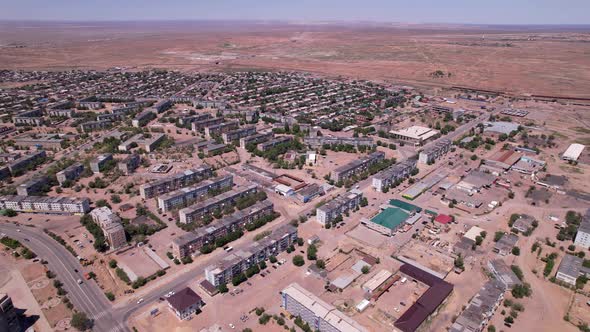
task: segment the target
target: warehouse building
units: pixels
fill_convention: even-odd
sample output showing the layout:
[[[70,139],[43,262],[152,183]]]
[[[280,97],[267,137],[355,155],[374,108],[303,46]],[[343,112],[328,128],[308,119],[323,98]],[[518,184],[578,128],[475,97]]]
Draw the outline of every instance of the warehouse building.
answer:
[[[590,248],[590,207],[583,216],[576,235],[574,243],[575,245],[583,247],[587,249]]]
[[[302,287],[296,283],[292,283],[280,292],[281,298],[281,307],[292,315],[300,317],[303,321],[307,323],[313,331],[328,332],[368,332],[369,330],[359,324],[333,306],[325,302],[312,293]]]
[[[185,172],[180,173],[148,183],[140,185],[140,196],[144,199],[148,199],[191,185],[209,177],[213,174],[212,170],[209,166],[204,164],[197,168],[184,171]]]
[[[563,154],[562,157],[563,160],[573,161],[577,161],[580,156],[585,148],[585,146],[581,144],[576,143],[572,144],[571,144]]]

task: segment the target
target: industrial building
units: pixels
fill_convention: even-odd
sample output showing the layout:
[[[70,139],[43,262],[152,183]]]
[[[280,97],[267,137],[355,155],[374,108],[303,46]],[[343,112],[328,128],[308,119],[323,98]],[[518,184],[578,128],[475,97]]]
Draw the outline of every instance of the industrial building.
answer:
[[[561,158],[564,160],[573,161],[577,161],[580,156],[585,148],[585,146],[581,144],[575,143],[569,146],[563,154]]]
[[[185,224],[194,222],[203,216],[212,212],[217,209],[222,209],[227,204],[233,204],[236,200],[245,196],[257,193],[258,189],[257,185],[251,185],[243,187],[237,187],[234,189],[188,207],[180,210],[179,215],[180,222]]]
[[[367,171],[369,167],[384,160],[385,156],[383,152],[379,151],[370,154],[366,157],[354,160],[333,170],[331,173],[331,177],[333,181],[340,182],[349,179],[354,176],[363,172]]]
[[[225,217],[221,220],[209,225],[203,226],[190,233],[179,236],[172,241],[172,254],[179,259],[196,253],[205,245],[214,243],[217,238],[222,237],[230,233],[243,228],[247,224],[270,214],[273,212],[273,205],[270,201],[267,200],[257,203],[243,210],[239,210],[229,216]]]
[[[406,159],[400,163],[393,165],[386,169],[379,172],[372,177],[372,184],[373,188],[379,192],[383,192],[383,189],[387,187],[391,187],[396,181],[400,181],[407,177],[411,175],[412,171],[416,169],[417,163],[417,159]]]
[[[328,332],[368,332],[369,330],[365,328],[333,306],[322,300],[312,293],[296,283],[292,283],[280,292],[281,298],[281,307],[292,315],[299,317],[310,326],[313,331]]]
[[[340,215],[349,211],[359,206],[361,200],[363,196],[361,191],[354,189],[342,195],[335,198],[329,202],[321,206],[316,209],[316,219],[320,224],[324,225],[331,222],[336,219]]]
[[[8,195],[4,196],[0,196],[0,209],[11,209],[18,212],[44,213],[51,214],[83,214],[89,211],[89,200],[85,198],[47,197],[48,196],[13,196]]]
[[[271,256],[275,256],[289,247],[297,241],[297,228],[289,224],[285,224],[273,230],[270,235],[258,241],[252,243],[244,249],[226,255],[213,264],[205,268],[205,279],[215,287],[224,284],[230,283],[233,277],[245,272],[248,268],[265,260]]]
[[[231,188],[233,185],[233,176],[227,175],[208,180],[204,180],[196,185],[185,187],[175,191],[167,193],[158,197],[158,207],[162,212],[166,212],[172,209],[176,209],[185,207],[201,198],[206,196],[213,191],[221,191],[226,188]]]
[[[140,195],[143,199],[147,199],[155,197],[159,195],[191,185],[211,176],[213,174],[211,168],[207,165],[201,165],[200,167],[182,172],[177,174],[148,183],[140,185]]]

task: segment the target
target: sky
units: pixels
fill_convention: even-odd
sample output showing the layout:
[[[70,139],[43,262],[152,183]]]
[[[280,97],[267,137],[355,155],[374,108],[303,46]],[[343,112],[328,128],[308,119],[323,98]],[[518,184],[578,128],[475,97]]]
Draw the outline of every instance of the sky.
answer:
[[[590,0],[399,0],[200,0],[0,0],[0,20],[55,20],[84,21],[141,20],[270,20],[293,21],[363,21],[417,23],[515,24],[590,24]]]

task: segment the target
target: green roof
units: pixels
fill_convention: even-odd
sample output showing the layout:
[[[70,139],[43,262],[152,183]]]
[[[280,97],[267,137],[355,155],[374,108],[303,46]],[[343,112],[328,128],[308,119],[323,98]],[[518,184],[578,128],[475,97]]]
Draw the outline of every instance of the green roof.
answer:
[[[409,214],[398,208],[387,208],[378,215],[371,219],[372,222],[391,229],[395,229],[409,217]]]
[[[397,207],[402,209],[408,212],[416,211],[417,212],[421,212],[422,208],[412,204],[396,199],[391,199],[389,203],[389,205]]]

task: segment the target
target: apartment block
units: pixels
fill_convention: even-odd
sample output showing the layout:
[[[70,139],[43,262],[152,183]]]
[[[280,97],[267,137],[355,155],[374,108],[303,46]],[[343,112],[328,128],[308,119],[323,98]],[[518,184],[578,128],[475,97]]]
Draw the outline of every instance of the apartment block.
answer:
[[[188,207],[180,210],[179,213],[180,222],[185,224],[195,222],[204,216],[219,208],[221,209],[228,204],[234,204],[236,200],[245,196],[256,193],[258,189],[256,184],[243,187],[237,187],[234,189]]]
[[[419,153],[419,157],[418,161],[423,164],[428,164],[433,162],[438,159],[445,154],[450,150],[452,144],[451,140],[447,139],[439,139],[430,146],[425,149]]]
[[[331,222],[335,219],[342,214],[347,212],[355,208],[359,205],[362,198],[362,192],[358,190],[354,189],[342,195],[335,198],[329,202],[321,206],[316,209],[316,217],[317,221],[323,225]]]
[[[184,126],[190,124],[194,123],[192,122],[197,122],[205,120],[210,119],[212,118],[211,114],[207,113],[201,113],[203,114],[190,115],[181,117],[180,116],[178,120],[180,125]]]
[[[88,133],[92,131],[101,130],[109,128],[113,126],[113,122],[109,120],[101,120],[99,121],[90,121],[82,123],[79,127],[81,132],[86,133]]]
[[[211,192],[233,187],[233,176],[227,175],[208,180],[204,180],[196,185],[185,187],[158,197],[158,206],[161,211],[166,212],[172,209],[176,209],[185,207],[206,196]]]
[[[174,256],[178,258],[182,258],[196,253],[204,246],[208,244],[214,243],[216,239],[243,228],[249,223],[259,219],[273,212],[273,205],[270,201],[266,200],[254,205],[244,210],[240,210],[229,216],[225,217],[219,221],[209,225],[201,227],[190,233],[175,238],[172,242],[172,251]]]
[[[238,129],[239,125],[239,121],[228,121],[230,122],[225,122],[218,124],[205,127],[205,134],[206,138],[211,139],[213,136],[220,135],[227,132]]]
[[[384,160],[385,156],[383,152],[379,151],[370,154],[366,157],[354,160],[345,165],[340,166],[331,172],[331,178],[337,182],[346,180],[354,176],[363,172],[367,171],[369,167],[375,164]]]
[[[26,111],[16,114],[18,115],[13,116],[13,123],[17,126],[21,125],[28,126],[42,126],[44,123],[43,112],[39,109],[34,110]]]
[[[11,297],[6,294],[0,293],[0,331],[4,332],[21,331],[21,326],[18,315],[16,309],[13,304]]]
[[[224,119],[222,117],[219,117],[215,118],[209,118],[202,120],[196,120],[192,122],[191,123],[191,127],[192,131],[196,132],[204,130],[205,128],[223,123]]]
[[[332,305],[325,302],[312,293],[296,283],[292,283],[280,292],[281,300],[281,307],[292,315],[299,317],[310,326],[313,331],[328,332],[368,332],[369,330],[362,326]]]
[[[22,196],[26,196],[37,195],[43,193],[43,189],[48,185],[49,178],[45,176],[40,176],[42,177],[33,178],[17,186],[17,195]]]
[[[493,279],[486,282],[474,297],[470,301],[461,314],[456,319],[451,326],[449,332],[483,332],[497,309],[504,298],[504,294],[506,290],[505,286],[498,280]]]
[[[292,141],[292,137],[288,136],[281,136],[265,142],[257,144],[257,149],[260,151],[266,151],[278,145]]]
[[[273,138],[274,134],[271,132],[267,133],[260,133],[240,138],[239,142],[241,148],[245,149],[248,144],[257,144],[265,142]]]
[[[111,249],[115,250],[125,246],[127,244],[125,232],[123,227],[121,224],[121,220],[110,208],[106,207],[99,207],[101,208],[96,208],[90,212],[93,221],[99,225],[103,231],[103,233],[109,244]]]
[[[111,154],[101,154],[103,155],[99,155],[91,161],[90,162],[90,167],[92,171],[96,174],[101,172],[104,170],[105,166],[108,162],[113,160],[113,155]]]
[[[28,169],[44,162],[47,156],[45,151],[42,150],[31,154],[25,155],[19,158],[8,165],[8,167],[12,176],[17,176],[22,174]]]
[[[58,150],[62,148],[62,144],[66,141],[64,138],[59,135],[53,134],[35,134],[33,135],[25,134],[14,138],[15,146],[23,148],[33,147],[47,149]]]
[[[135,171],[139,166],[141,162],[141,158],[140,155],[136,154],[131,154],[122,160],[118,162],[117,166],[119,170],[123,172],[123,174],[128,175],[129,175]]]
[[[254,126],[246,126],[241,128],[223,133],[222,136],[224,143],[228,144],[232,142],[233,141],[238,140],[244,137],[252,135],[256,133],[256,127]]]
[[[153,133],[148,136],[141,134],[137,134],[123,142],[118,146],[118,150],[123,152],[127,152],[132,150],[136,146],[148,152],[153,152],[160,142],[161,143],[166,137],[166,135],[161,133]]]
[[[373,138],[367,137],[349,138],[351,137],[336,137],[318,136],[313,137],[305,137],[303,142],[307,145],[312,148],[319,148],[326,144],[329,145],[351,145],[356,147],[361,146],[373,147],[375,144]]]
[[[44,213],[51,214],[83,214],[89,211],[89,200],[85,198],[47,197],[48,196],[16,196],[9,195],[5,196],[0,196],[0,209],[11,209],[18,212]]]
[[[391,187],[396,181],[401,180],[411,175],[411,172],[416,169],[417,163],[417,159],[407,159],[402,162],[394,165],[376,174],[372,178],[372,185],[375,190],[382,192],[385,187]]]
[[[80,163],[76,163],[72,165],[57,173],[56,174],[57,180],[60,185],[61,186],[68,181],[74,181],[80,177],[84,170],[84,165]]]
[[[209,177],[212,176],[212,169],[207,165],[202,165],[202,166],[163,178],[149,183],[143,184],[140,187],[140,194],[143,199],[148,199],[191,185]]]
[[[143,111],[136,115],[134,119],[132,121],[132,126],[137,128],[145,126],[148,123],[155,118],[156,118],[156,114],[151,110],[149,109],[144,111]]]
[[[284,251],[297,240],[297,228],[289,224],[281,226],[274,230],[270,235],[263,239],[253,243],[243,250],[236,251],[235,253],[229,253],[216,262],[205,269],[205,276],[206,280],[216,287],[222,284],[226,284],[230,283],[233,277],[245,272],[248,268],[265,260],[272,256]]]
[[[49,111],[48,109],[48,114],[50,117],[67,118],[71,118],[74,116],[75,112],[75,110],[73,109],[50,109]]]

